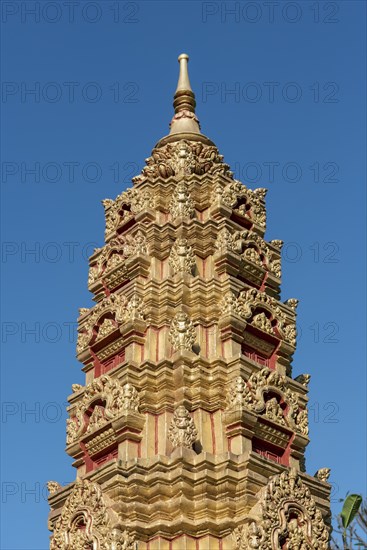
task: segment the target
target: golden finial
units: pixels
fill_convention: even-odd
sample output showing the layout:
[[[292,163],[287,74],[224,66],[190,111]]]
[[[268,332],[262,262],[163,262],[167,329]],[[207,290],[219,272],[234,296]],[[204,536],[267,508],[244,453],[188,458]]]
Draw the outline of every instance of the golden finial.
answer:
[[[174,100],[173,105],[175,109],[175,113],[183,111],[189,111],[194,113],[196,104],[195,96],[191,88],[188,72],[188,66],[189,56],[184,53],[178,56],[178,61],[180,65],[180,69],[178,83],[176,91],[174,96]]]
[[[196,105],[195,96],[191,88],[188,72],[188,66],[189,56],[184,53],[178,56],[179,68],[179,75],[178,82],[174,97],[173,105],[175,110],[175,114],[170,124],[170,130],[169,135],[160,139],[155,147],[162,147],[168,143],[182,139],[193,141],[198,141],[210,145],[215,145],[208,138],[201,133],[199,121],[195,113],[195,109]]]

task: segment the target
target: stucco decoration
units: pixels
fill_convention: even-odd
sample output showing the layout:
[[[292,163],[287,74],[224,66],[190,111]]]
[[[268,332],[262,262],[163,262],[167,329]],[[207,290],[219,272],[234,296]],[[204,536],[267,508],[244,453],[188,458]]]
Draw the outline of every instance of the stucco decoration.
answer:
[[[227,396],[227,409],[231,410],[238,407],[248,409],[269,419],[274,422],[288,427],[304,436],[308,436],[308,419],[307,410],[300,407],[298,395],[288,387],[287,381],[286,377],[265,367],[258,372],[252,374],[246,383],[240,376],[236,378],[229,388]]]
[[[255,518],[248,524],[237,528],[234,532],[235,548],[239,550],[248,550],[252,549],[265,550],[328,550],[329,533],[322,516],[321,512],[317,507],[309,489],[304,483],[296,470],[290,469],[271,478],[266,488],[264,496],[261,501],[261,511],[259,519]]]
[[[113,524],[113,512],[109,511],[106,505],[106,497],[102,497],[100,486],[87,480],[77,480],[63,507],[62,512],[56,523],[49,550],[137,550],[137,544],[127,530],[123,531]]]
[[[69,445],[79,438],[85,432],[91,432],[99,428],[114,418],[124,414],[138,412],[139,404],[139,398],[137,390],[129,383],[123,385],[117,380],[112,378],[107,375],[103,375],[85,387],[83,398],[76,405],[71,418],[67,419],[67,444]],[[92,407],[90,417],[85,413]],[[104,403],[103,407],[100,403]]]
[[[191,448],[193,444],[197,439],[198,433],[193,420],[190,415],[189,411],[183,406],[179,406],[175,411],[168,431],[168,438],[171,442],[174,448],[182,446],[187,448]]]

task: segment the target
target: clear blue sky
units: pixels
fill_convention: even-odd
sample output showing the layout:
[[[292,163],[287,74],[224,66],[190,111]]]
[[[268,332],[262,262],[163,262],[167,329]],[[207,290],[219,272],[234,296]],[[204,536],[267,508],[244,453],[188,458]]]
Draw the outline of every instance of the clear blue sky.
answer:
[[[300,335],[293,373],[311,372],[310,401],[310,444],[307,453],[307,470],[312,474],[320,467],[331,466],[335,501],[348,491],[365,492],[364,468],[365,454],[365,263],[364,221],[365,213],[365,3],[361,1],[337,2],[206,2],[78,2],[73,8],[62,2],[10,2],[2,0],[3,119],[2,176],[3,207],[3,291],[2,336],[3,347],[2,550],[44,550],[48,547],[46,481],[57,480],[64,484],[76,478],[70,459],[64,452],[66,414],[64,406],[72,384],[84,382],[75,354],[75,323],[79,307],[91,307],[86,256],[103,243],[104,217],[100,200],[118,195],[142,166],[157,140],[167,133],[178,69],[177,55],[183,52],[190,54],[190,75],[203,132],[215,142],[240,179],[251,187],[269,187],[267,239],[284,239],[282,298],[298,297]]]

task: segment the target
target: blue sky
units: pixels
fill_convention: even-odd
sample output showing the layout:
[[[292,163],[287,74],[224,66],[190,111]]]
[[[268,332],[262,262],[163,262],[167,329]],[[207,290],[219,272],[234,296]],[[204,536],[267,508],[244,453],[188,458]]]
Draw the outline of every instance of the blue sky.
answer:
[[[104,219],[101,199],[118,195],[140,169],[157,140],[167,133],[178,70],[177,56],[184,51],[190,55],[189,70],[203,132],[215,142],[238,178],[251,187],[267,187],[268,239],[284,239],[282,298],[299,297],[299,342],[294,361],[294,374],[310,372],[310,444],[307,451],[307,471],[312,474],[323,465],[332,468],[334,512],[347,491],[365,493],[365,260],[365,77],[364,58],[365,40],[365,2],[116,2],[78,2],[73,7],[62,2],[2,2],[3,126],[2,155],[2,261],[3,283],[2,308],[2,550],[44,550],[48,547],[46,481],[55,479],[65,484],[76,477],[65,451],[65,405],[72,383],[84,382],[75,354],[75,331],[78,308],[93,305],[87,287],[87,259],[94,247],[103,245]]]

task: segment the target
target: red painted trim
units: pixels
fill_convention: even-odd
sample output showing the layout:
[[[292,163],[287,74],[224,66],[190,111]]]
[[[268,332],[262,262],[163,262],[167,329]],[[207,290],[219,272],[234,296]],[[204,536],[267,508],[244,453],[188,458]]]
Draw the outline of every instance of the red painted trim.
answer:
[[[215,428],[214,417],[214,413],[211,413],[210,416],[211,427],[212,437],[213,454],[217,453],[216,452],[216,445]]]
[[[154,417],[155,421],[155,453],[157,456],[158,452],[158,426],[159,416],[155,415]]]
[[[160,330],[158,329],[154,332],[156,332],[156,342],[155,359],[157,363],[159,359],[159,342]]]

